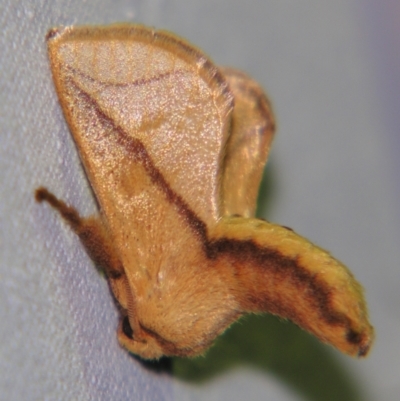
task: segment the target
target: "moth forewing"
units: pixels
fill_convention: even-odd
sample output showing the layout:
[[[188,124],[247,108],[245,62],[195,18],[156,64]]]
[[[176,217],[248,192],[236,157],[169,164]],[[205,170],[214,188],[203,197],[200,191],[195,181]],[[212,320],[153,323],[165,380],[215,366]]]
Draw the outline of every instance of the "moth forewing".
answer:
[[[275,120],[270,103],[259,84],[240,71],[224,67],[221,71],[227,80],[235,98],[231,124],[231,133],[227,142],[222,181],[222,192],[223,216],[238,215],[245,217],[253,217],[255,213],[258,192],[264,168],[275,131]]]
[[[111,214],[107,208],[110,203],[112,209],[120,193],[118,172],[130,160],[140,160],[146,171],[155,181],[160,176],[159,184],[184,197],[185,202],[207,223],[215,222],[219,215],[219,176],[230,120],[233,98],[226,82],[216,67],[208,61],[205,55],[171,34],[161,33],[144,27],[120,24],[107,27],[72,27],[54,31],[48,41],[50,60],[59,98],[98,200],[108,220]]]

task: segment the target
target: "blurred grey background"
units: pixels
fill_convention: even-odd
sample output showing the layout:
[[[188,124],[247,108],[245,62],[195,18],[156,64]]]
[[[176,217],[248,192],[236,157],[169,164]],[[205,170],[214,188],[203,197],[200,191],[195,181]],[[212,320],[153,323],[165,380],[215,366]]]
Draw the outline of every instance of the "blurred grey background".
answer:
[[[0,400],[277,400],[367,400],[394,401],[400,395],[400,294],[399,288],[400,233],[400,139],[399,134],[400,120],[400,2],[385,0],[292,1],[186,0],[75,0],[33,1],[0,0],[0,294]],[[317,342],[291,325],[269,317],[245,320],[228,331],[206,357],[191,361],[172,360],[172,372],[147,367],[118,347],[115,334],[118,315],[104,278],[95,269],[72,232],[48,208],[34,204],[33,189],[42,184],[86,214],[96,211],[95,203],[56,98],[48,63],[44,38],[49,27],[74,24],[104,24],[120,21],[138,22],[173,31],[202,48],[218,64],[234,66],[248,72],[263,85],[272,100],[278,123],[278,131],[266,172],[259,204],[259,215],[295,229],[345,262],[364,286],[377,336],[375,345],[367,360],[353,360]]]

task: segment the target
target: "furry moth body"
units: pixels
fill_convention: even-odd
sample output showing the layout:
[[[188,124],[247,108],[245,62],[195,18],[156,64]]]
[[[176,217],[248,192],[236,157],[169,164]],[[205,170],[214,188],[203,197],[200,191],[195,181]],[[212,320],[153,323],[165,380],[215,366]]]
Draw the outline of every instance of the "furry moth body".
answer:
[[[232,69],[217,69],[204,54],[174,35],[134,25],[113,25],[106,27],[69,27],[50,31],[47,38],[53,77],[60,102],[101,209],[100,217],[82,218],[75,209],[58,199],[45,188],[36,190],[36,200],[47,202],[59,211],[79,237],[96,264],[103,268],[121,310],[118,340],[129,351],[147,359],[159,358],[163,355],[193,356],[203,353],[226,328],[245,313],[269,312],[290,319],[322,340],[351,355],[366,356],[373,338],[373,329],[369,323],[362,289],[347,268],[329,254],[287,228],[254,218],[258,188],[274,131],[274,120],[269,103],[259,86],[244,74]]]

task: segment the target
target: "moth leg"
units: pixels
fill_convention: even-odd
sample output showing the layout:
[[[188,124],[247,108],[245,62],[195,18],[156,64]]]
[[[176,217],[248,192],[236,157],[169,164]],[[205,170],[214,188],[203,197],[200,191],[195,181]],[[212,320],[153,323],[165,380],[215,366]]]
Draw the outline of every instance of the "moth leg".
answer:
[[[127,315],[121,319],[117,332],[117,335],[120,345],[132,353],[138,355],[142,358],[149,360],[158,359],[165,355],[165,356],[170,355],[167,348],[163,347],[162,343],[156,339],[156,334],[150,335],[140,327],[140,323],[137,324],[138,330],[132,327],[131,320]]]
[[[128,315],[132,324],[132,336],[135,331],[135,337],[140,334],[141,330],[136,316],[133,297],[129,289],[129,284],[111,237],[104,223],[100,217],[90,217],[84,218],[80,216],[76,209],[68,205],[59,199],[45,188],[41,187],[35,191],[35,197],[36,201],[41,202],[45,201],[60,213],[80,239],[88,254],[97,266],[104,270],[110,286],[115,298],[122,309],[122,323],[126,314]]]
[[[100,217],[90,217],[84,218],[80,216],[76,209],[59,199],[45,188],[41,187],[35,191],[35,197],[36,201],[41,202],[45,201],[60,213],[63,218],[70,226],[74,232],[78,235],[88,254],[98,267],[104,270],[108,278],[113,279],[117,279],[125,273],[109,234],[103,222]]]

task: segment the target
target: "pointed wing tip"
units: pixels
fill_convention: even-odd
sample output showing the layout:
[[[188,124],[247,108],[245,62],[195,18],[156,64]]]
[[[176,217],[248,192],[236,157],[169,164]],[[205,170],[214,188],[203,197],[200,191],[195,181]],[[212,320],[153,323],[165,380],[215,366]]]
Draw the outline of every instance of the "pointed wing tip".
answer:
[[[375,336],[374,329],[370,324],[368,320],[363,319],[358,322],[354,322],[348,326],[334,325],[330,327],[324,327],[328,330],[321,336],[315,333],[317,337],[325,343],[329,344],[334,347],[339,351],[349,356],[357,358],[367,357],[373,344]]]
[[[45,38],[47,43],[49,41],[58,35],[60,31],[60,28],[58,27],[54,27],[56,28],[51,28],[47,33]]]
[[[50,43],[54,40],[59,38],[67,33],[71,32],[73,30],[73,26],[62,26],[58,27],[54,27],[49,30],[45,36],[46,42]]]
[[[342,350],[352,356],[362,358],[368,355],[374,341],[374,330],[372,326],[367,322],[367,326],[363,332],[357,332],[353,330],[348,330],[346,337],[347,343],[351,350]]]

